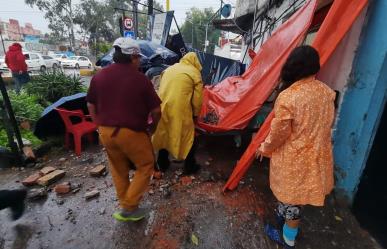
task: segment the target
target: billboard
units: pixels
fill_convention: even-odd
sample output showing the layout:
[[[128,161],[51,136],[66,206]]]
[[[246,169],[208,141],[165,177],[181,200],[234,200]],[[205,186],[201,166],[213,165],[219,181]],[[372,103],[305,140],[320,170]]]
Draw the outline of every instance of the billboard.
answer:
[[[165,46],[167,41],[168,36],[171,26],[174,15],[174,11],[169,11],[165,13],[155,14],[154,13],[153,22],[151,36],[151,41],[152,41],[158,44]]]

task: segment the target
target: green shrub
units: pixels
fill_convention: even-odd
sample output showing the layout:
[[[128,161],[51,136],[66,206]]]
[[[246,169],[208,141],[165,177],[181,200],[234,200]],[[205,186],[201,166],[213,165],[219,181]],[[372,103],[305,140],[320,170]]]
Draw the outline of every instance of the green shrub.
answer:
[[[35,148],[43,143],[43,142],[36,137],[35,137],[32,131],[24,130],[22,128],[21,133],[22,138],[29,140],[32,143],[32,147]],[[8,138],[5,129],[0,129],[0,147],[8,148],[9,150]]]
[[[38,76],[26,85],[25,84],[24,88],[28,94],[37,96],[40,104],[46,107],[52,103],[58,100],[63,97],[86,91],[86,88],[82,84],[81,78],[78,76],[72,76],[64,74],[64,72],[60,71],[58,72],[54,72],[44,73]]]
[[[18,93],[17,95],[15,91],[8,91],[8,94],[16,117],[18,121],[25,120],[32,121],[32,123],[35,123],[40,117],[44,109],[42,105],[39,104],[39,100],[37,96],[28,94],[24,91],[21,91],[19,95]]]

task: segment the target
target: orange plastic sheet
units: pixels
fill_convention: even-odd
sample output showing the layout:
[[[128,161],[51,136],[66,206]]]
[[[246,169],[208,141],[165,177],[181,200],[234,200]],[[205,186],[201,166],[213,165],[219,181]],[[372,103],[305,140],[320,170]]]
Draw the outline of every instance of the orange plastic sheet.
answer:
[[[210,132],[218,132],[244,129],[252,118],[258,111],[277,85],[281,68],[291,51],[302,42],[311,23],[316,5],[316,0],[311,0],[298,11],[273,34],[270,39],[265,42],[254,58],[252,63],[248,69],[242,76],[230,77],[216,85],[205,89],[203,94],[204,98],[198,126],[203,129]]]
[[[319,52],[321,65],[325,64],[334,51],[368,2],[367,0],[335,0],[315,38],[313,45]],[[223,190],[232,190],[236,188],[240,180],[244,175],[252,163],[255,157],[255,153],[270,131],[271,120],[275,117],[273,111],[266,119],[264,123],[243,155],[239,161]],[[272,70],[277,70],[277,68],[273,68]]]

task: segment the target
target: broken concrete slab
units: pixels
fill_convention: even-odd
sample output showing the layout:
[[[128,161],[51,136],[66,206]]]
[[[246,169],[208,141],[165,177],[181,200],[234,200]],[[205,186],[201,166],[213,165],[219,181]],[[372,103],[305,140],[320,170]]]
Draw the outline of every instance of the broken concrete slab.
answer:
[[[86,200],[90,200],[91,199],[99,196],[100,194],[101,193],[97,190],[93,190],[88,192],[87,192],[84,197],[85,197]]]
[[[62,178],[66,173],[65,171],[61,170],[56,170],[38,179],[37,183],[42,186],[47,186]]]
[[[64,182],[64,183],[56,185],[54,189],[54,191],[58,194],[66,194],[70,192],[71,190],[71,184],[68,182]]]
[[[44,198],[47,197],[48,194],[46,189],[42,188],[38,189],[34,189],[30,191],[29,192],[27,196],[28,199],[32,201],[36,201]]]
[[[43,176],[48,174],[56,170],[56,168],[49,166],[45,167],[40,170],[40,172]]]
[[[39,173],[34,173],[36,174],[31,175],[23,180],[22,183],[25,186],[32,186],[38,183],[36,182],[43,176]]]
[[[99,165],[93,168],[93,169],[89,171],[90,175],[96,177],[102,176],[105,171],[106,173],[106,166],[104,165]]]

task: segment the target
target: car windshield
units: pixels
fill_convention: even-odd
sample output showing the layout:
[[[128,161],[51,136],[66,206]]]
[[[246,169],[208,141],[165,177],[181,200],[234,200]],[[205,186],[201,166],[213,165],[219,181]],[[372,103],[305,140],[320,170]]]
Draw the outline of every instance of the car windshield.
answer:
[[[63,56],[59,54],[60,55],[54,55],[54,58],[59,58]]]
[[[78,60],[78,57],[72,56],[67,59],[71,60]]]

